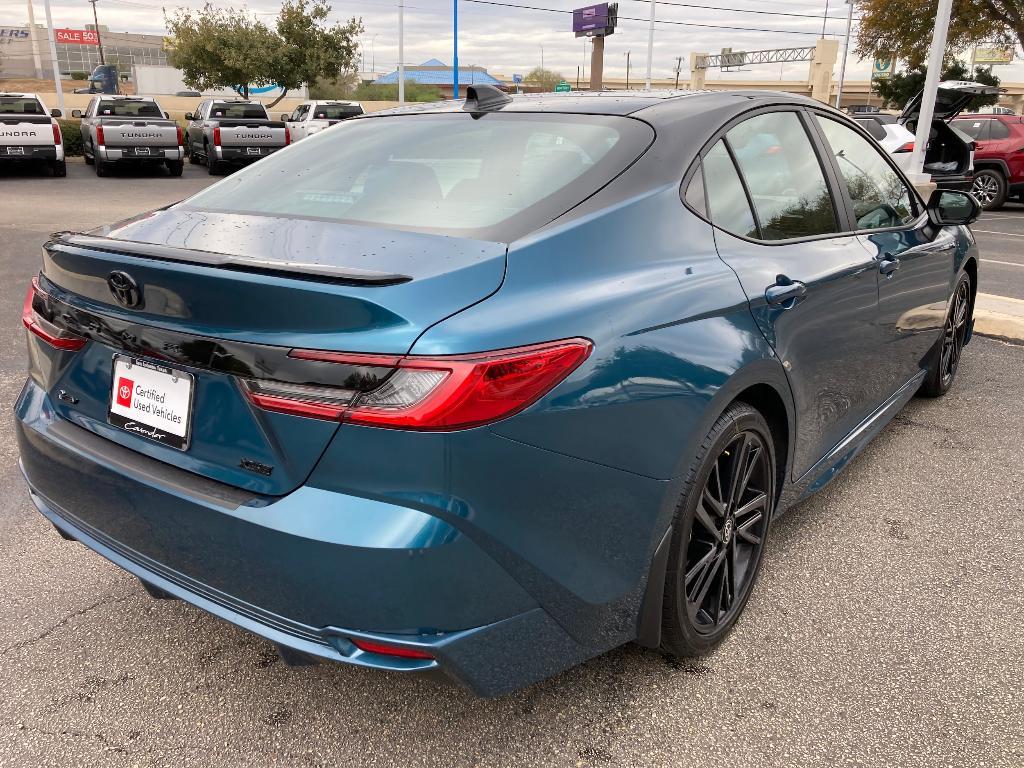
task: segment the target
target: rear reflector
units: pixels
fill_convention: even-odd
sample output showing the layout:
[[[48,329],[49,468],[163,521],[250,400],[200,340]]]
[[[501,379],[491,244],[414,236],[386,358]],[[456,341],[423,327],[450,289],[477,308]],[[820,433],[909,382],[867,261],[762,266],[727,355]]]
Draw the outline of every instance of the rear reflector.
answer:
[[[87,339],[57,327],[40,313],[45,310],[45,303],[46,295],[39,286],[38,279],[34,277],[26,295],[23,307],[22,321],[24,326],[32,333],[49,345],[57,349],[69,351],[77,351],[86,345]]]
[[[219,126],[214,127],[213,134],[213,138],[214,146],[221,146],[221,130]]]
[[[578,338],[476,354],[431,357],[409,356],[403,357],[350,354],[310,350],[293,350],[289,355],[295,359],[342,364],[388,367],[395,369],[379,386],[368,392],[258,380],[243,380],[249,399],[260,408],[292,414],[380,427],[420,430],[455,430],[484,425],[506,418],[525,409],[561,382],[589,356],[593,346],[589,340]]]
[[[412,648],[390,645],[362,639],[350,638],[353,644],[362,651],[384,655],[403,658],[432,660],[434,656],[428,652]]]
[[[179,147],[183,145],[183,129],[179,124],[176,128],[177,143]]]
[[[105,141],[104,130],[102,125],[96,125],[96,141],[97,145],[101,146],[105,146]]]
[[[291,141],[290,131],[288,127],[286,125],[285,127],[285,146],[286,146],[290,145]]]
[[[60,146],[62,143],[62,138],[60,128],[58,124],[55,121],[52,125],[53,133],[53,137],[55,145]]]

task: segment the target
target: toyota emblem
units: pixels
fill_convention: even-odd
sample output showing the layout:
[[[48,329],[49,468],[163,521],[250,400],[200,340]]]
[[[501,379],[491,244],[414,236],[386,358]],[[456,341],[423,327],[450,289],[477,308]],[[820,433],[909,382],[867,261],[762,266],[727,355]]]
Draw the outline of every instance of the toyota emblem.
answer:
[[[128,308],[136,308],[141,306],[143,302],[142,293],[136,281],[127,273],[123,271],[115,271],[110,273],[107,280],[108,287],[115,300],[122,306]]]

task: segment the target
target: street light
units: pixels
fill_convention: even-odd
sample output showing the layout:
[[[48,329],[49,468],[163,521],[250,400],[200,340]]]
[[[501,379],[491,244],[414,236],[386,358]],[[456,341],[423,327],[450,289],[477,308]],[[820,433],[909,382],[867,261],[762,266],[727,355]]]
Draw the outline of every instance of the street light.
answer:
[[[545,69],[544,64],[544,48],[543,44],[539,44],[540,51],[541,57],[541,67],[542,73]]]
[[[104,65],[105,63],[97,16],[96,4],[98,0],[87,0],[92,4],[94,19],[94,26],[97,38],[97,44],[99,51],[100,64]]]
[[[375,34],[371,37],[371,72],[376,73],[375,62],[375,47],[374,42],[379,33]]]
[[[624,54],[626,58],[626,81],[625,86],[626,90],[629,90],[630,64],[631,55],[631,51],[627,50]]]

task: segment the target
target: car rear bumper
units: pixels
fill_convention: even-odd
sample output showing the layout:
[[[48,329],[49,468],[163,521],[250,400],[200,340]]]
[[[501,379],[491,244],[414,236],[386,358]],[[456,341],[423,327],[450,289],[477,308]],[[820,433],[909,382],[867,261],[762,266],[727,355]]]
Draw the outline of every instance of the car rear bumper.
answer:
[[[106,162],[152,162],[181,161],[184,157],[183,147],[148,147],[150,154],[143,155],[134,154],[135,148],[123,148],[97,147],[96,151],[99,157]]]
[[[938,189],[952,190],[969,192],[973,185],[974,176],[972,172],[968,174],[943,176],[944,175],[933,175],[932,180]]]
[[[14,161],[12,162],[39,160],[51,162],[63,159],[63,149],[55,146],[11,145],[2,145],[0,149],[0,161]],[[10,149],[21,149],[21,154],[11,154]]]
[[[284,147],[257,146],[255,147],[223,147],[215,147],[216,159],[221,162],[239,164],[249,163],[254,162],[275,152]],[[258,154],[253,153],[258,150]]]
[[[578,643],[508,573],[464,535],[441,520],[417,509],[305,487],[283,497],[260,496],[209,480],[123,448],[56,415],[43,388],[29,380],[16,407],[21,466],[36,506],[58,529],[153,586],[265,638],[284,649],[312,657],[395,671],[442,672],[482,696],[496,696],[554,673],[595,654],[596,650]],[[406,659],[358,650],[353,637],[428,651],[434,659]]]

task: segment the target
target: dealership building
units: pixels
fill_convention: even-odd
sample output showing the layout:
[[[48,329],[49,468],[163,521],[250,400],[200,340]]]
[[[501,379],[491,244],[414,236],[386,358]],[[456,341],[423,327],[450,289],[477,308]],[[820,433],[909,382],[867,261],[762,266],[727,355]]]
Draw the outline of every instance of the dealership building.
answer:
[[[130,73],[133,65],[150,65],[167,66],[167,60],[164,48],[164,36],[114,32],[103,25],[99,27],[99,45],[94,25],[88,25],[82,29],[55,29],[58,67],[62,74],[67,75],[72,72],[91,72],[100,62],[100,43],[107,64],[115,64],[121,72]],[[47,31],[45,25],[35,24],[35,41],[29,25],[15,26],[0,26],[0,77],[52,77]]]

